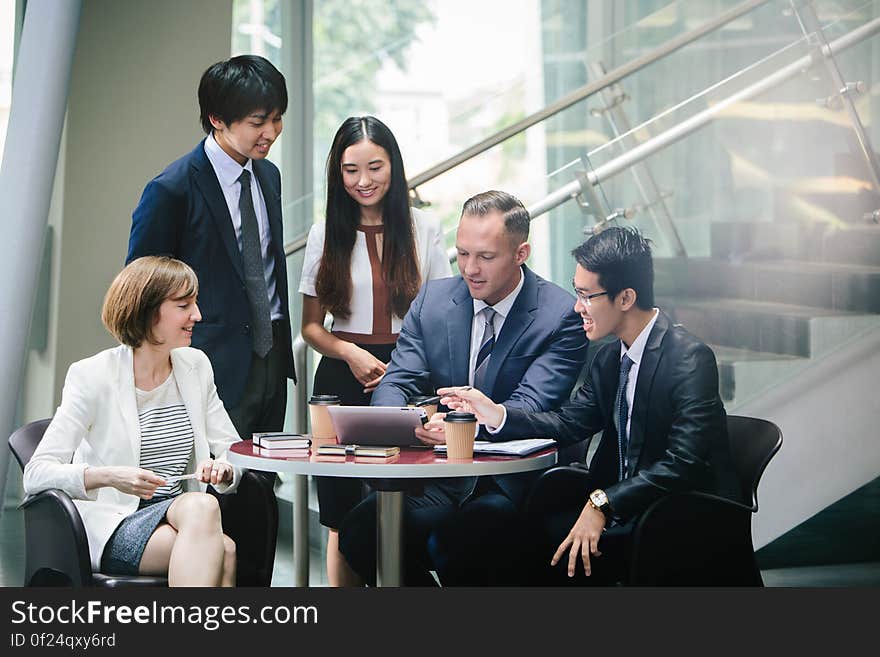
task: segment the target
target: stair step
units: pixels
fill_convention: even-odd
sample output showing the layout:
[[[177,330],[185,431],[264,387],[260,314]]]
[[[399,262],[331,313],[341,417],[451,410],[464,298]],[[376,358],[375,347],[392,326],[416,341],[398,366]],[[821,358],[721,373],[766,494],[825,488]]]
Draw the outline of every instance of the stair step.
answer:
[[[835,262],[861,263],[869,265],[880,266],[880,226],[871,225],[869,226],[857,226],[829,232],[824,237],[822,259],[826,261]]]
[[[812,226],[806,231],[802,225],[786,222],[771,222],[713,222],[711,227],[710,252],[713,258],[780,259],[778,258],[805,259],[818,255],[823,230],[821,226]]]
[[[715,354],[719,373],[719,388],[721,397],[727,405],[729,410],[746,398],[786,378],[798,367],[807,363],[808,359],[791,355],[762,352],[714,344],[708,344]]]
[[[787,260],[763,262],[736,262],[714,258],[691,258],[687,259],[657,259],[655,266],[658,294],[682,294],[710,298],[733,298],[865,313],[880,313],[880,266]]]
[[[861,264],[880,267],[880,226],[860,223],[831,225],[818,222],[794,221],[754,222],[713,222],[711,226],[710,253],[713,258],[733,258],[751,260],[767,260],[788,259]]]
[[[679,323],[707,343],[768,353],[807,357],[819,355],[865,331],[880,326],[880,315],[868,315],[844,311],[787,304],[719,298],[715,299],[660,299],[660,305]]]

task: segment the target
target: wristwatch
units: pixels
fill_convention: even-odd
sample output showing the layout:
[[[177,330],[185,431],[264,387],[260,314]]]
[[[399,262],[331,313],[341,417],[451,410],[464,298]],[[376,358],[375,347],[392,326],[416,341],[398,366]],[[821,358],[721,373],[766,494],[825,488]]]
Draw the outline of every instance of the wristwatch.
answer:
[[[597,489],[590,493],[588,500],[588,504],[593,508],[603,513],[607,518],[611,518],[611,506],[605,491],[600,489]]]

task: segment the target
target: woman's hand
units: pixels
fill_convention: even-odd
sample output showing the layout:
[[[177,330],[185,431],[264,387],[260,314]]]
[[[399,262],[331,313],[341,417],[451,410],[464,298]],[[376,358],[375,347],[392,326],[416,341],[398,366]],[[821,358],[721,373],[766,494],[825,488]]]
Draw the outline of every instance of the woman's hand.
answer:
[[[165,484],[165,480],[154,472],[142,468],[130,466],[109,466],[105,467],[88,467],[84,472],[86,490],[104,486],[110,486],[124,493],[137,496],[142,499],[151,499],[158,487]]]
[[[233,469],[230,464],[222,461],[217,461],[210,459],[206,459],[198,464],[195,470],[198,480],[204,483],[213,485],[232,482],[233,478]]]
[[[495,403],[480,391],[470,386],[439,388],[437,392],[441,397],[440,403],[454,410],[472,413],[476,416],[478,422],[486,426],[494,428],[499,427],[504,420],[505,416],[504,406]]]
[[[385,373],[387,365],[367,351],[350,342],[344,360],[348,365],[353,375],[364,387],[364,392],[368,393],[372,392],[381,380]]]

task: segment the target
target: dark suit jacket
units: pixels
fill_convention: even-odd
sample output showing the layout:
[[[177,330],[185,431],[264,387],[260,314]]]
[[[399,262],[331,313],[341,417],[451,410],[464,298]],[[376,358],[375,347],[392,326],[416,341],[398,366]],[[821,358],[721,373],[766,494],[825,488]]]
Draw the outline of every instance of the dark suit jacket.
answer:
[[[205,152],[203,139],[190,153],[174,162],[147,185],[133,214],[128,253],[126,263],[144,255],[169,255],[188,263],[198,276],[200,287],[198,301],[203,320],[194,327],[192,346],[205,351],[212,364],[219,396],[227,407],[235,407],[242,397],[251,363],[250,307],[244,281],[242,257],[237,244],[229,211],[217,178]],[[253,169],[265,199],[275,260],[276,288],[280,297],[282,313],[289,314],[287,273],[283,244],[280,173],[268,160],[253,160]],[[295,379],[289,317],[286,321],[285,344],[281,345],[287,376]]]
[[[487,393],[492,399],[529,412],[548,410],[568,399],[586,358],[587,344],[580,317],[573,311],[574,297],[554,284],[544,280],[523,266],[524,283],[499,333],[490,358],[486,377]],[[428,281],[422,288],[404,319],[399,337],[384,378],[373,394],[371,405],[405,405],[410,395],[468,383],[473,301],[466,284],[460,276]],[[511,475],[495,479],[513,500],[520,503],[533,476]],[[484,432],[483,438],[495,439]]]
[[[587,379],[572,400],[553,412],[531,413],[508,406],[506,423],[499,434],[504,440],[532,436],[548,436],[565,445],[603,430],[602,438],[590,465],[590,471],[597,486],[605,490],[616,516],[625,521],[637,516],[662,495],[681,490],[699,490],[739,500],[741,496],[736,481],[728,445],[725,413],[718,391],[718,376],[715,358],[711,349],[660,312],[648,340],[639,369],[631,419],[628,449],[628,476],[618,483],[618,444],[613,419],[620,360],[620,340],[603,347],[592,361]]]

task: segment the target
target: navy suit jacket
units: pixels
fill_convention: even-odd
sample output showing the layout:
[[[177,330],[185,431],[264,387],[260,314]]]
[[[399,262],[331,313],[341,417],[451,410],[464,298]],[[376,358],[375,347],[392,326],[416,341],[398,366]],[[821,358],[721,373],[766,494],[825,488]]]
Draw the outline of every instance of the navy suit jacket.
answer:
[[[588,343],[582,327],[582,319],[573,311],[574,297],[556,285],[540,278],[523,265],[524,283],[498,335],[489,360],[485,393],[494,400],[522,410],[526,413],[544,411],[557,407],[569,397],[585,361]],[[442,387],[468,384],[473,301],[467,286],[461,276],[428,281],[422,288],[406,314],[387,372],[372,396],[371,405],[404,406],[410,395],[433,391]],[[517,503],[521,503],[534,474],[496,477],[496,483]],[[481,438],[498,439],[484,432]]]
[[[238,247],[228,207],[214,170],[207,157],[203,139],[191,152],[170,165],[147,185],[133,214],[127,262],[146,255],[169,255],[188,263],[198,276],[200,288],[198,301],[203,320],[194,326],[192,346],[205,351],[212,364],[219,396],[227,407],[237,406],[243,394],[252,359],[252,337],[250,331],[250,308],[244,280],[242,256]],[[268,160],[253,160],[253,169],[266,203],[275,263],[276,286],[285,318],[284,343],[281,347],[287,376],[295,380],[290,329],[287,273],[283,242],[280,173]]]
[[[627,477],[618,482],[618,439],[613,417],[619,374],[621,349],[619,339],[603,346],[592,361],[586,381],[573,398],[559,409],[544,413],[528,413],[507,404],[507,419],[499,434],[504,440],[532,436],[548,436],[565,445],[602,431],[602,439],[590,464],[594,485],[605,490],[615,515],[625,521],[637,516],[659,497],[677,491],[698,490],[741,501],[743,496],[737,484],[727,436],[725,411],[718,392],[718,375],[715,357],[710,348],[660,312],[648,339],[639,368],[630,424]]]

